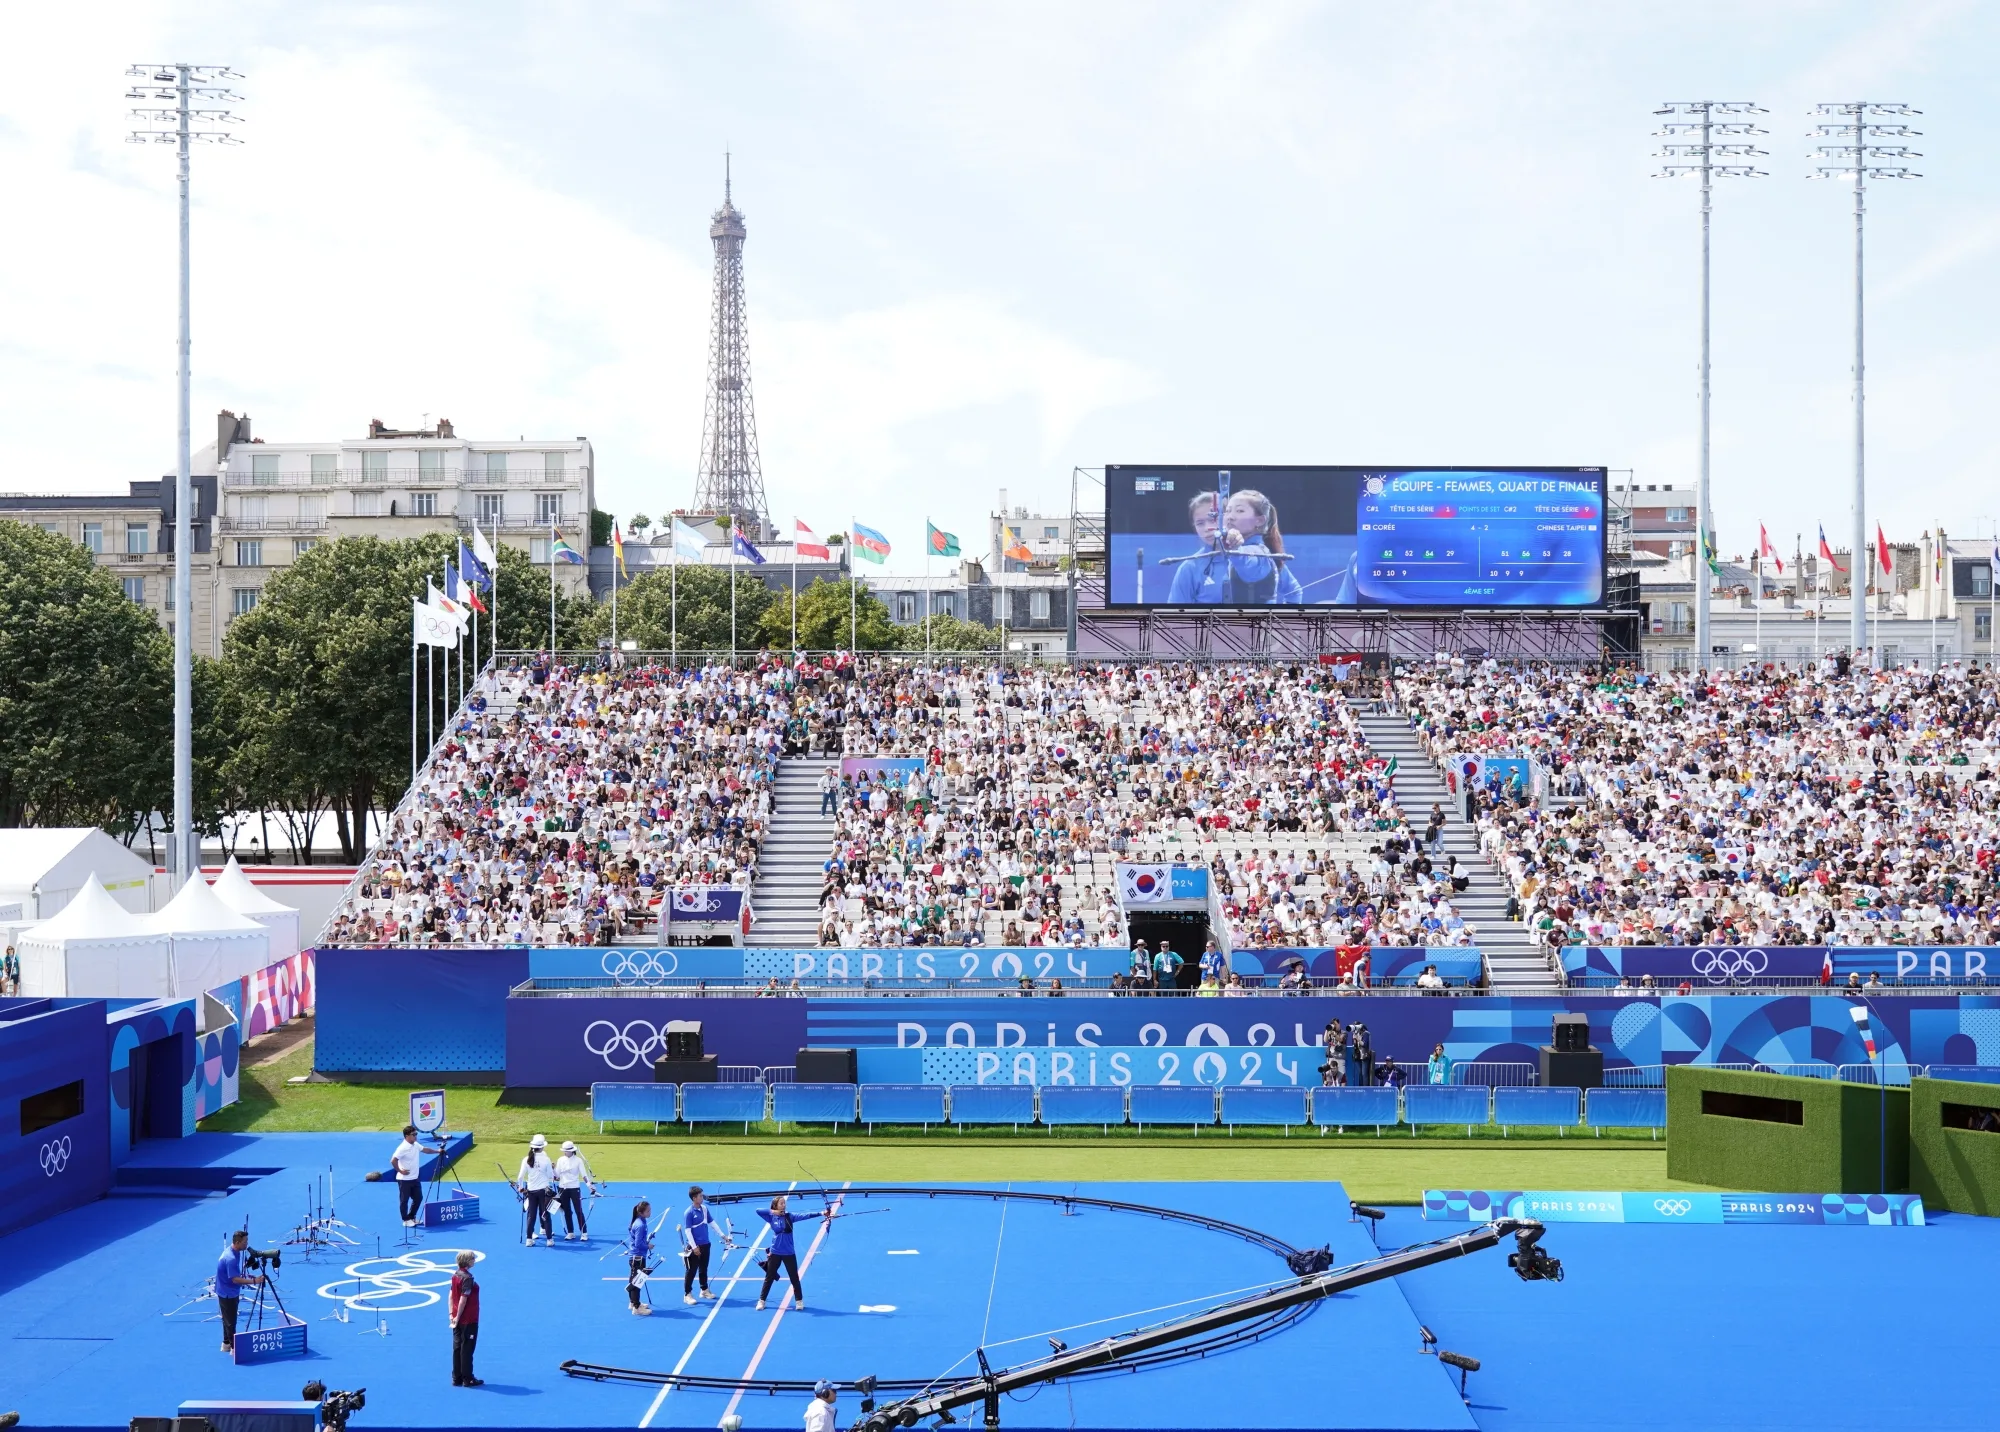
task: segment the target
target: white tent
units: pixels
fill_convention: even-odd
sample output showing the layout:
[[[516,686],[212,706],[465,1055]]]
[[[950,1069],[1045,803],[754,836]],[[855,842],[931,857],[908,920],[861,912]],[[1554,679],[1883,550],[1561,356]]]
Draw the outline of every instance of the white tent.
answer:
[[[123,909],[94,877],[87,875],[75,896],[54,917],[23,931],[17,942],[23,995],[42,997],[117,998],[164,998],[174,994],[168,937],[149,928],[146,920]]]
[[[171,956],[173,995],[178,998],[190,998],[262,969],[270,963],[270,938],[263,925],[227,907],[206,882],[198,878],[189,880],[169,903],[145,921],[149,929],[167,938]]]
[[[264,927],[269,935],[268,963],[276,963],[297,954],[300,949],[300,915],[298,910],[269,897],[253,883],[238,862],[232,856],[213,884],[214,893],[224,905]]]
[[[151,910],[153,865],[99,828],[0,828],[0,907],[19,902],[25,921],[48,920],[60,912],[87,880],[95,878],[120,906],[137,915]]]

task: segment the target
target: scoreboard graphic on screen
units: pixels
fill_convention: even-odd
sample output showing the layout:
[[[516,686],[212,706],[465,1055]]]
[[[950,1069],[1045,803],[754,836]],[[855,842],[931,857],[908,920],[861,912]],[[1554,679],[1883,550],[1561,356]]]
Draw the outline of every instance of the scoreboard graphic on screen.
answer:
[[[1106,472],[1109,605],[1154,608],[1221,607],[1590,608],[1603,604],[1606,482],[1604,468],[1224,467],[1110,465]]]

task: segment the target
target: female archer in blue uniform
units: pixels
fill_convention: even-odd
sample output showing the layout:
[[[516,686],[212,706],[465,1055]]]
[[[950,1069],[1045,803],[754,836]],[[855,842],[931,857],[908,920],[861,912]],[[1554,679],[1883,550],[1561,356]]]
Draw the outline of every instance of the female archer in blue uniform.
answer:
[[[1189,504],[1195,534],[1211,549],[1204,555],[1180,560],[1167,600],[1167,605],[1284,605],[1304,603],[1304,593],[1298,578],[1290,572],[1276,507],[1262,492],[1249,488],[1230,494],[1218,512],[1218,494],[1201,492]]]
[[[772,1199],[769,1209],[757,1211],[758,1215],[769,1227],[773,1235],[771,1250],[763,1262],[765,1277],[756,1305],[758,1311],[764,1310],[769,1293],[777,1277],[781,1266],[788,1276],[795,1306],[803,1310],[803,1291],[800,1279],[794,1239],[794,1227],[798,1223],[829,1216],[826,1212],[792,1215],[787,1210],[787,1197],[781,1194]]]

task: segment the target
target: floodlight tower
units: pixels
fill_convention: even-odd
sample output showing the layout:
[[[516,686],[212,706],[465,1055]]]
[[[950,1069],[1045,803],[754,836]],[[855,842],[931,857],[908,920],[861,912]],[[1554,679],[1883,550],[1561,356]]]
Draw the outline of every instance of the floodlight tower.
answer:
[[[1655,113],[1662,116],[1690,116],[1665,122],[1655,135],[1667,140],[1655,156],[1664,161],[1655,178],[1699,177],[1701,198],[1701,253],[1699,400],[1699,456],[1696,499],[1698,538],[1694,564],[1696,670],[1707,670],[1711,662],[1711,593],[1715,547],[1711,507],[1711,218],[1714,179],[1766,177],[1750,161],[1767,153],[1745,141],[1766,132],[1740,116],[1766,113],[1751,102],[1683,101],[1664,103]]]
[[[1920,178],[1901,161],[1921,156],[1901,141],[1921,133],[1900,122],[1877,122],[1880,117],[1912,117],[1921,112],[1901,103],[1856,101],[1818,104],[1811,113],[1824,117],[1808,137],[1822,141],[1808,158],[1816,163],[1810,179],[1852,178],[1853,190],[1854,256],[1853,465],[1853,530],[1850,649],[1857,660],[1868,641],[1862,562],[1873,572],[1874,559],[1866,528],[1865,499],[1864,323],[1864,225],[1866,185],[1869,179],[1903,180]],[[1872,660],[1879,665],[1879,653],[1873,653]]]
[[[173,763],[173,826],[167,850],[168,869],[177,886],[199,873],[199,843],[193,820],[190,548],[192,496],[191,468],[190,181],[190,148],[195,143],[240,144],[225,126],[240,122],[225,106],[242,100],[223,83],[242,77],[223,66],[176,63],[131,65],[126,74],[136,82],[127,89],[127,100],[159,102],[167,107],[135,108],[129,112],[137,127],[128,134],[128,142],[176,145],[178,158],[179,228],[178,429],[174,522],[174,581],[172,605],[174,664]]]

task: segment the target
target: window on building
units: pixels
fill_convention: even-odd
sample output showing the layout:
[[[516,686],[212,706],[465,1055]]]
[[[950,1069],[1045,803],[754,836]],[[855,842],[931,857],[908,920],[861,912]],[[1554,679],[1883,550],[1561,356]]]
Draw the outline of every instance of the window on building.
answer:
[[[421,449],[417,452],[419,473],[432,474],[442,474],[444,453],[438,449]]]
[[[1011,604],[1010,600],[1011,592],[1005,588],[995,587],[992,596],[993,618],[995,622],[1005,622],[1012,619]]]
[[[1045,622],[1050,619],[1051,609],[1050,593],[1046,590],[1036,590],[1029,593],[1029,604],[1030,620],[1037,622]]]
[[[437,493],[430,491],[418,491],[411,494],[411,515],[419,517],[433,517],[437,515]]]
[[[1993,611],[1991,606],[1974,611],[1974,640],[1980,642],[1991,642],[1993,634]]]
[[[897,600],[897,619],[900,623],[909,624],[917,621],[917,598],[915,593],[899,593]]]
[[[532,537],[529,544],[530,562],[537,564],[545,564],[550,561],[551,543],[547,537]]]
[[[931,609],[936,614],[945,617],[956,617],[956,594],[947,592],[934,594],[931,600]]]
[[[1974,566],[1971,572],[1971,596],[1981,599],[1990,599],[1993,594],[1993,570],[1990,564]]]
[[[104,541],[103,524],[99,522],[84,522],[82,530],[82,545],[93,554],[100,555],[104,552]]]
[[[235,545],[236,555],[236,565],[242,567],[256,567],[262,565],[261,538],[251,540],[238,540]]]
[[[275,454],[253,454],[251,460],[251,480],[253,485],[264,486],[276,485],[279,480],[281,459]]]
[[[128,555],[147,555],[151,549],[151,535],[150,528],[142,524],[127,524],[125,535],[126,541],[125,550]]]
[[[502,524],[505,500],[503,494],[491,493],[483,493],[476,496],[476,521],[482,529],[496,529]]]
[[[485,453],[485,471],[489,481],[505,481],[509,465],[509,454],[502,452]]]
[[[240,617],[255,609],[258,599],[258,588],[234,588],[231,594],[231,617]]]
[[[536,494],[536,519],[538,523],[556,524],[562,522],[562,494],[558,492],[543,492]]]
[[[376,517],[381,515],[382,507],[382,495],[375,492],[355,492],[353,496],[353,515],[357,517]]]
[[[1048,525],[1043,527],[1043,539],[1052,541],[1060,539],[1060,527],[1053,525]]]
[[[331,453],[315,453],[310,456],[311,480],[314,485],[330,485],[336,481],[338,470],[338,455]]]
[[[175,608],[175,577],[171,570],[164,577],[163,609],[171,616]]]
[[[261,494],[230,499],[235,504],[237,519],[246,525],[261,526],[267,521],[269,509],[269,498]]]
[[[376,481],[386,480],[389,454],[386,450],[369,450],[363,453],[363,468],[365,476]]]
[[[293,538],[292,547],[292,553],[294,560],[304,556],[318,545],[320,539],[307,537]]]
[[[543,470],[545,474],[561,476],[565,471],[565,453],[558,451],[543,452]]]
[[[122,579],[122,584],[125,597],[136,604],[145,604],[145,578],[141,576],[129,576]]]
[[[1665,510],[1665,520],[1672,523],[1684,523],[1693,521],[1693,510],[1685,507],[1670,507]]]

